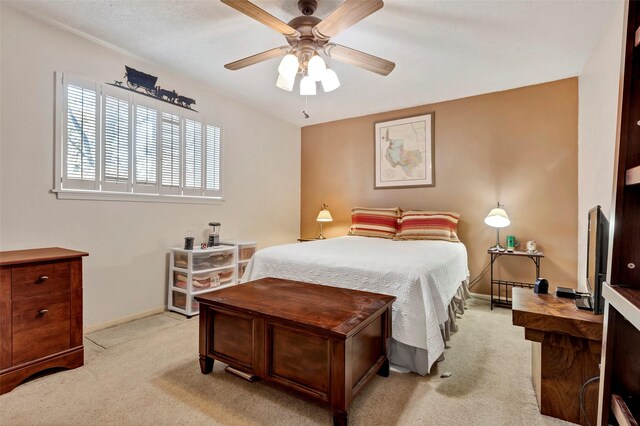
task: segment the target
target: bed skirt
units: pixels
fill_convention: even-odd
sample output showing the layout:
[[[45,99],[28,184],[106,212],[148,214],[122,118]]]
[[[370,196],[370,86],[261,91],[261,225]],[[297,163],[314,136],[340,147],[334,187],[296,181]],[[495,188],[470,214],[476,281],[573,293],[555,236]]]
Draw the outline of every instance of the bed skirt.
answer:
[[[400,367],[400,370],[409,370],[425,377],[429,372],[429,362],[427,350],[407,345],[397,341],[391,337],[391,343],[389,346],[389,357],[390,363],[394,366]],[[456,323],[457,315],[464,314],[465,305],[465,301],[470,298],[468,284],[468,280],[465,280],[458,289],[448,306],[448,319],[444,324],[440,324],[441,333],[444,341],[450,340],[451,334],[459,329]],[[444,358],[444,353],[436,360],[441,362]]]

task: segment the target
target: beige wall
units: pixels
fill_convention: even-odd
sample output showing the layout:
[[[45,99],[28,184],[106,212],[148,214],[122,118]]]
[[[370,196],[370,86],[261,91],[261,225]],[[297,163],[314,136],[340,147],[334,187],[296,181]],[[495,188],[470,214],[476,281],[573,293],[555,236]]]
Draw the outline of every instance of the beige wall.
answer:
[[[534,238],[547,257],[542,261],[542,276],[549,278],[552,288],[558,285],[576,287],[577,253],[577,174],[578,84],[577,78],[573,78],[523,88],[311,126],[302,128],[301,237],[315,237],[319,231],[315,218],[322,203],[327,203],[335,221],[324,228],[327,237],[345,235],[350,224],[350,209],[355,206],[399,206],[405,209],[451,210],[461,212],[460,235],[468,250],[471,275],[476,276],[489,261],[485,250],[495,242],[495,230],[485,225],[482,220],[498,200],[504,204],[513,224],[500,235],[514,234],[523,243]],[[373,190],[373,164],[374,122],[421,114],[435,110],[435,152],[436,186],[432,188]],[[532,280],[534,264],[527,259],[508,258],[504,263],[504,273],[513,278]],[[488,275],[473,291],[488,292]]]
[[[0,247],[4,250],[51,246],[60,246],[90,252],[84,263],[84,326],[93,326],[164,306],[166,299],[168,248],[182,244],[185,230],[194,230],[199,238],[211,220],[222,222],[222,238],[256,239],[261,247],[293,241],[299,233],[300,177],[300,131],[298,127],[276,119],[206,88],[202,84],[182,79],[169,71],[126,55],[61,29],[42,23],[2,5],[1,28],[2,61],[1,65],[0,202]],[[172,88],[197,100],[197,110],[224,126],[224,203],[209,205],[76,200],[58,200],[50,191],[53,186],[54,145],[53,138],[54,72],[59,71],[101,82],[122,78],[125,64],[160,77],[162,86]]]
[[[579,167],[578,190],[578,281],[582,290],[587,291],[585,282],[587,250],[587,211],[597,205],[602,205],[603,214],[611,220],[612,194],[614,183],[614,162],[617,132],[618,110],[623,54],[623,25],[625,17],[625,1],[614,2],[613,11],[606,23],[599,40],[593,50],[579,78],[579,146],[578,161]]]

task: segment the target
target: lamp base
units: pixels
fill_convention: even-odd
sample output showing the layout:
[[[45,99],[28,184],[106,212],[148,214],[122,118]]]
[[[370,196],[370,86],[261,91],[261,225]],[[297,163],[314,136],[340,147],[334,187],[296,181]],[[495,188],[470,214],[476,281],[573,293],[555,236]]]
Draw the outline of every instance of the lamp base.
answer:
[[[322,222],[318,222],[320,223],[320,233],[318,237],[315,239],[322,240],[326,238],[323,236],[323,224]]]
[[[496,244],[492,247],[489,248],[490,251],[501,252],[505,252],[506,250],[505,248],[500,245],[500,236],[499,232],[500,228],[498,227],[496,227]]]

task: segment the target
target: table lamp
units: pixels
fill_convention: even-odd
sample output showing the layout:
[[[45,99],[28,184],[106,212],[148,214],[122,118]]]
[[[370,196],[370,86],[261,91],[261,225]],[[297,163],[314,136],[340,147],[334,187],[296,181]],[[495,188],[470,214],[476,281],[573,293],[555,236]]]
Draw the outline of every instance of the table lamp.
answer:
[[[484,220],[485,224],[496,228],[497,235],[496,244],[488,250],[499,251],[504,251],[505,249],[500,244],[499,229],[510,225],[510,221],[508,216],[502,205],[498,202],[496,208],[492,209]]]
[[[320,233],[317,239],[325,239],[325,238],[322,233],[322,229],[324,221],[325,222],[331,222],[333,221],[332,217],[330,213],[327,209],[327,205],[323,203],[321,207],[321,209],[318,215],[316,220],[320,223]]]

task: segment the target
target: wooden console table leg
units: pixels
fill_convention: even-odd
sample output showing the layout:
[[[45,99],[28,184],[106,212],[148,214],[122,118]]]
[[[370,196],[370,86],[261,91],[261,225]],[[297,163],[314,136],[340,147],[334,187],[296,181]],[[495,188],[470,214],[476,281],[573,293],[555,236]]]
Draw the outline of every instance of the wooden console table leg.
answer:
[[[208,351],[207,351],[210,333],[209,314],[209,309],[203,306],[200,313],[199,322],[199,361],[202,374],[207,374],[212,372],[214,363],[214,359],[207,356]]]
[[[387,359],[380,368],[377,373],[379,375],[383,377],[389,377],[390,371],[390,369],[389,360]]]
[[[540,413],[579,424],[589,424],[581,415],[579,401],[579,392],[582,386],[588,379],[599,375],[598,363],[593,358],[599,359],[599,349],[596,357],[590,351],[589,341],[581,338],[553,333],[545,333],[541,348],[540,372],[541,376],[540,403]],[[594,392],[598,386],[596,385],[585,392],[585,403],[590,422],[594,426],[597,416],[596,396]]]
[[[214,359],[205,356],[201,354],[199,356],[199,361],[202,374],[207,374],[212,372],[214,363]]]
[[[336,426],[347,426],[348,422],[348,412],[344,412],[340,411],[332,410],[333,420],[333,425]]]

